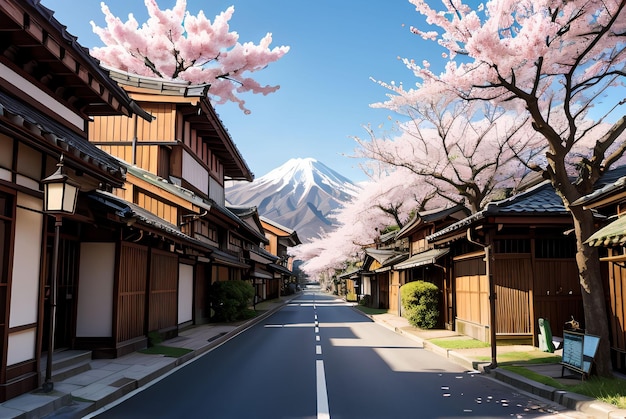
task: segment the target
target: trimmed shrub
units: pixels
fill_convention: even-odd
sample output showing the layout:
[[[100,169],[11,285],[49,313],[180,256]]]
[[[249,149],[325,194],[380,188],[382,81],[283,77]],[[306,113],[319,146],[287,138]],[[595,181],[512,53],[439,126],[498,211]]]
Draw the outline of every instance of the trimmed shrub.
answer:
[[[359,305],[364,306],[369,306],[371,303],[371,296],[368,294],[362,296],[359,302]]]
[[[233,280],[231,281],[220,281],[216,282],[211,285],[211,299],[215,313],[215,321],[230,322],[250,318],[249,306],[254,295],[254,288],[250,283],[239,280]]]
[[[404,311],[404,315],[412,326],[418,327],[424,329],[430,329],[436,326],[439,314],[438,307],[439,290],[434,284],[423,281],[416,281],[405,284],[401,289],[401,300]]]

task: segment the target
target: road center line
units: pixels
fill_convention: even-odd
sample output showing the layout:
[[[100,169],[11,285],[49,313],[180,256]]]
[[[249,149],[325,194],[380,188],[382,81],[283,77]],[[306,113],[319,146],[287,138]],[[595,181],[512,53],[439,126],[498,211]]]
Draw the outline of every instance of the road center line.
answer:
[[[316,360],[316,371],[317,393],[317,419],[330,419],[329,409],[325,376],[323,360]]]

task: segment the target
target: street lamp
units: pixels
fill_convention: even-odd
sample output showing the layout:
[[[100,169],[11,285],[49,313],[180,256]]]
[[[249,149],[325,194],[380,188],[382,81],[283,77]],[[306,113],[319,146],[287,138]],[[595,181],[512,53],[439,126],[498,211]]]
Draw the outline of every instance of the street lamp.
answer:
[[[80,185],[64,173],[63,155],[61,155],[56,172],[41,181],[44,187],[44,212],[55,216],[55,227],[51,283],[50,292],[50,310],[48,347],[48,351],[45,380],[42,386],[43,392],[49,392],[53,390],[54,385],[51,379],[52,367],[52,357],[54,346],[54,338],[56,323],[58,254],[60,230],[63,215],[70,215],[74,213],[79,189]]]

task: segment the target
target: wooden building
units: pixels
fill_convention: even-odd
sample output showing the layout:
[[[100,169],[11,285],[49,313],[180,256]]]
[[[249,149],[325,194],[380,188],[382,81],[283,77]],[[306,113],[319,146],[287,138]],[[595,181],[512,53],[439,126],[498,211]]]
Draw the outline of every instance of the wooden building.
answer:
[[[109,224],[114,211],[94,211],[89,194],[110,191],[124,184],[124,170],[120,163],[89,143],[87,130],[89,119],[96,116],[115,115],[124,121],[137,114],[142,118],[149,118],[108,75],[54,16],[36,0],[3,0],[0,4],[0,197],[0,403],[42,385],[42,353],[47,353],[50,360],[54,351],[75,345],[76,330],[80,328],[78,290],[85,287],[80,269],[83,253],[82,244],[97,227]],[[44,213],[44,197],[42,180],[52,174],[62,155],[65,174],[72,178],[79,190],[75,212],[55,219]],[[114,230],[106,228],[107,234],[115,235]]]
[[[260,221],[266,236],[269,241],[265,248],[272,254],[278,256],[278,261],[269,265],[269,269],[273,272],[274,278],[278,280],[279,284],[279,291],[281,295],[285,293],[292,283],[297,282],[297,279],[293,271],[293,266],[294,258],[289,253],[289,248],[299,245],[301,242],[296,231],[288,228],[276,222],[265,217],[261,216]]]
[[[118,158],[127,169],[125,187],[115,191],[116,197],[134,208],[138,208],[167,225],[180,240],[174,243],[167,240],[156,241],[136,230],[122,237],[115,253],[121,261],[140,260],[147,270],[136,271],[119,269],[107,278],[112,284],[114,301],[129,293],[124,310],[117,310],[117,324],[130,325],[125,334],[117,334],[109,345],[115,357],[145,344],[146,336],[152,333],[168,336],[176,335],[181,328],[211,321],[210,285],[216,281],[247,280],[258,271],[251,251],[267,241],[259,226],[250,224],[225,206],[224,184],[227,179],[250,181],[253,176],[206,96],[209,86],[192,86],[185,82],[149,78],[109,69],[112,78],[138,103],[156,119],[151,123],[136,118],[131,121],[114,116],[95,117],[90,125],[89,140],[103,150]],[[147,319],[143,323],[136,321],[143,316]],[[132,267],[120,262],[119,267]],[[144,308],[142,298],[147,301]]]
[[[561,335],[564,323],[572,317],[579,319],[583,318],[582,300],[575,257],[575,238],[569,233],[572,228],[571,216],[565,208],[549,182],[543,182],[510,198],[488,204],[485,209],[436,232],[425,238],[436,249],[450,249],[440,261],[450,276],[453,293],[456,331],[483,341],[490,341],[495,334],[496,339],[517,340],[537,345],[538,319],[543,318],[549,320],[554,335]],[[495,312],[495,331],[492,326],[490,294],[497,296],[493,307]]]
[[[366,248],[360,276],[363,289],[369,289],[371,306],[375,308],[390,309],[397,312],[399,304],[399,296],[396,292],[392,300],[390,290],[391,285],[399,283],[399,271],[393,269],[394,265],[403,261],[408,258],[408,252],[401,250],[396,250],[389,248],[384,249]],[[388,237],[387,244],[395,235],[395,231],[394,234]],[[352,278],[351,274],[348,278]]]
[[[432,283],[437,286],[440,292],[439,305],[440,310],[439,326],[453,330],[455,317],[453,291],[451,277],[447,274],[446,267],[440,264],[439,260],[449,253],[449,248],[445,247],[435,249],[433,245],[427,241],[426,237],[468,216],[470,211],[462,205],[456,205],[448,208],[441,208],[417,213],[396,235],[396,240],[409,238],[409,255],[408,259],[398,264],[394,265],[393,269],[399,272],[397,284],[393,283],[391,287],[391,301],[399,300],[400,288],[407,283],[420,280]],[[395,314],[401,315],[401,303],[397,307],[390,305]]]

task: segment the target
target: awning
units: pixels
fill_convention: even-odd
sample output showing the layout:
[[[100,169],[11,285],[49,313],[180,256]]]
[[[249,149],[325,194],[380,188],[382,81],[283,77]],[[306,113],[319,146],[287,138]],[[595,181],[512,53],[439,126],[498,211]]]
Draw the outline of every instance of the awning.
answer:
[[[383,266],[379,268],[374,270],[373,272],[378,273],[382,273],[386,272],[391,271],[395,264],[399,262],[401,262],[408,258],[408,253],[400,253],[387,259],[383,264]]]
[[[273,275],[269,274],[268,272],[257,270],[256,270],[252,272],[250,276],[254,278],[265,279],[274,279]]]
[[[445,255],[449,252],[449,248],[445,248],[441,249],[433,249],[423,252],[414,255],[405,261],[401,263],[394,266],[394,269],[398,270],[402,270],[409,269],[416,267],[430,264],[434,264],[439,258]]]
[[[275,272],[281,273],[287,275],[295,275],[290,270],[283,266],[278,264],[272,263],[271,262],[268,266],[269,268]]]
[[[595,233],[586,240],[586,243],[594,247],[600,247],[623,246],[626,242],[626,216],[623,216],[612,222]]]
[[[242,262],[237,258],[225,252],[215,249],[211,253],[210,257],[213,263],[220,265],[223,265],[238,268],[248,268],[250,267],[247,263]]]
[[[353,269],[342,273],[343,274],[338,275],[338,278],[343,279],[349,279],[354,280],[359,278],[362,271],[362,269],[358,268],[357,269]]]

